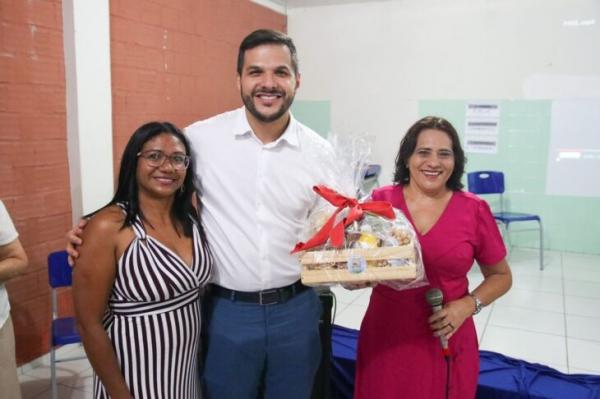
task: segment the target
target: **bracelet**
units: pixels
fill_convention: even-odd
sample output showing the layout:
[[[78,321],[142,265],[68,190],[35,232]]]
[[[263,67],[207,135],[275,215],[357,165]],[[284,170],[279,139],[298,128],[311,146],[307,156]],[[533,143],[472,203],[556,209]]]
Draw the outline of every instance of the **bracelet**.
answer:
[[[479,313],[482,309],[484,305],[478,297],[471,293],[469,293],[469,296],[472,297],[475,303],[475,309],[472,315],[475,315]]]

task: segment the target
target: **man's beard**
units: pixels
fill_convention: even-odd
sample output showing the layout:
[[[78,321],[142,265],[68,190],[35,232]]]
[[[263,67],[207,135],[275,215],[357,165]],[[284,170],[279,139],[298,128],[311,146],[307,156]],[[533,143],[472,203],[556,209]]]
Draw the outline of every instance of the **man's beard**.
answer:
[[[259,121],[265,123],[276,121],[288,111],[294,99],[294,92],[290,97],[286,96],[286,93],[278,90],[270,90],[259,89],[253,90],[250,95],[241,94],[242,100],[246,108],[250,113],[253,116]],[[258,92],[268,94],[273,94],[280,95],[282,99],[282,103],[279,109],[275,113],[268,115],[263,114],[258,111],[254,104],[253,99]]]

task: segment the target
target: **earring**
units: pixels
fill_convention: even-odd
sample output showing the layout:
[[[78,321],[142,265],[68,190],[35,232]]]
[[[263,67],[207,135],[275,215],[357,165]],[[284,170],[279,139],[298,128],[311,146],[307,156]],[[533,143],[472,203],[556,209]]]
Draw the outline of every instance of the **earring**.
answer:
[[[183,184],[180,188],[180,190],[179,190],[181,194],[183,194],[185,190],[185,188]]]

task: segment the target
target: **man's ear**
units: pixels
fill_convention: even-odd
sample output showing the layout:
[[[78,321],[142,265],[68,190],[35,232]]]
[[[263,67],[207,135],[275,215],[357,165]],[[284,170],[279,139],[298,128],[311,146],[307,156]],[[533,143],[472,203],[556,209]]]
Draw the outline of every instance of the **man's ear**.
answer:
[[[301,78],[301,74],[298,72],[296,75],[296,82],[295,89],[297,90],[300,86]]]

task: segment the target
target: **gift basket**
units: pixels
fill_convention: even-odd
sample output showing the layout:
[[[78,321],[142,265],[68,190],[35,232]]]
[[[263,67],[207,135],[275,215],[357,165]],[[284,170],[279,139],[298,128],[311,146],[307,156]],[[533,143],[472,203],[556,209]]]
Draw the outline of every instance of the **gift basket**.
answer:
[[[299,260],[302,266],[301,279],[304,285],[315,286],[341,284],[348,285],[359,283],[382,283],[399,290],[421,286],[427,284],[417,237],[412,226],[401,211],[394,209],[388,201],[359,200],[353,197],[344,195],[326,185],[318,185],[313,188],[321,200],[321,207],[312,212],[305,227],[305,236],[309,238],[304,242],[298,242],[291,253],[299,253]],[[351,162],[345,162],[338,157],[339,166],[344,170],[336,172],[337,179],[351,181],[355,192],[359,195],[361,191],[360,180],[362,178],[363,162],[356,157],[365,153],[344,150],[344,154],[350,154]],[[364,143],[360,143],[361,148],[365,148]],[[339,145],[333,149],[339,150]]]

